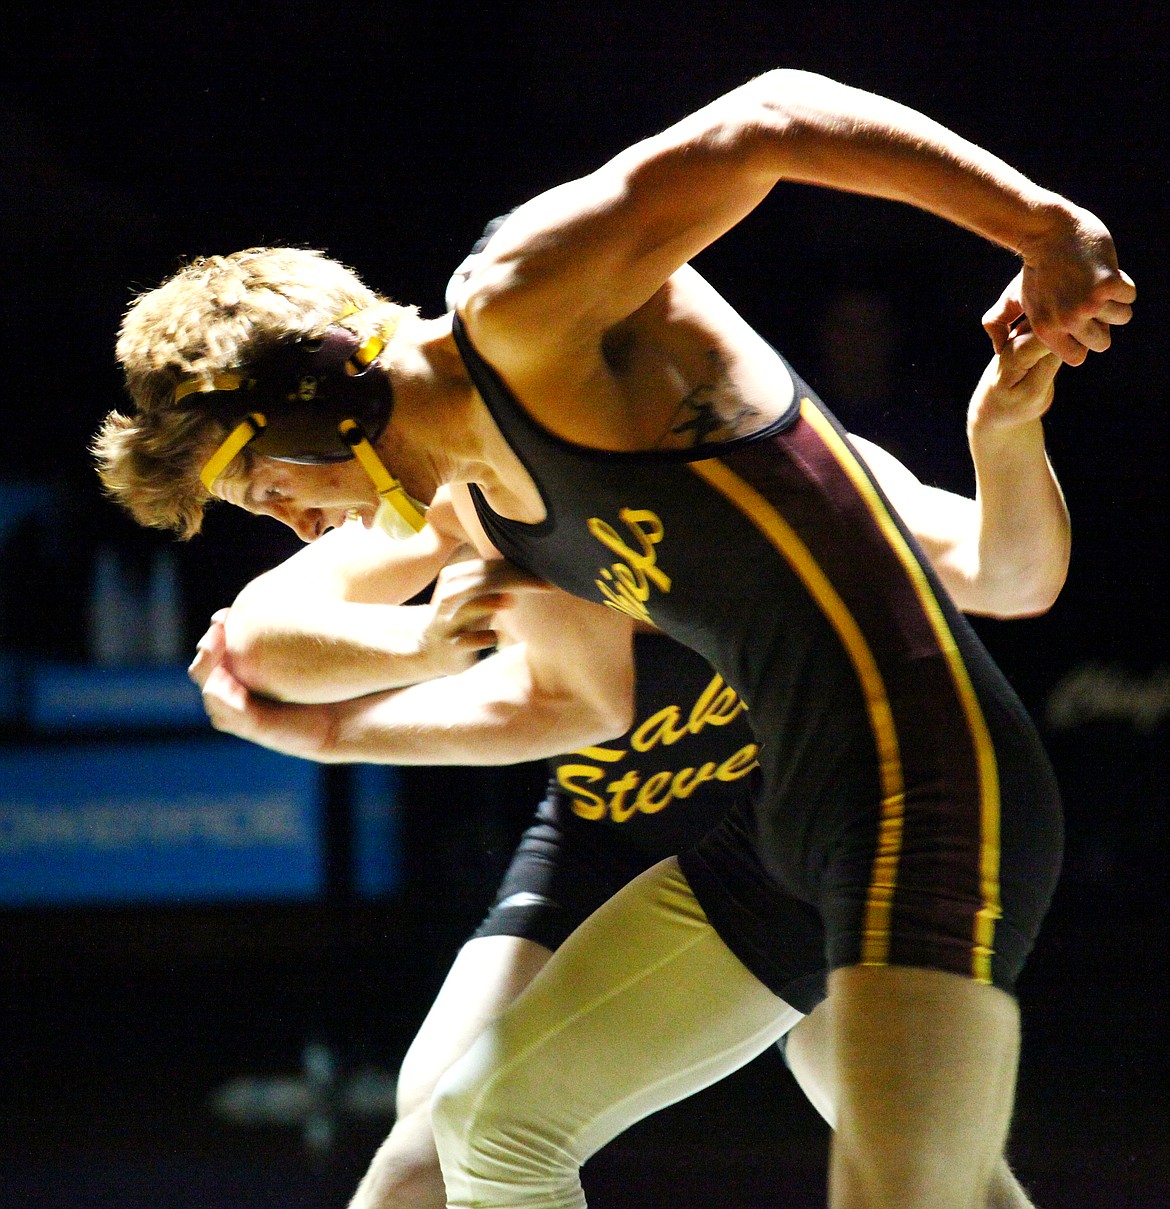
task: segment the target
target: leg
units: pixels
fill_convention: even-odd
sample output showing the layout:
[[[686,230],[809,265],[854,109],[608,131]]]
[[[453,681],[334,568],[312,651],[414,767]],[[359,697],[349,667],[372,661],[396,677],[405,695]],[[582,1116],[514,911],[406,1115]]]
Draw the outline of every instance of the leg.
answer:
[[[436,1084],[445,1071],[469,1050],[476,1037],[517,997],[551,957],[551,951],[538,943],[517,937],[500,935],[476,938],[468,942],[460,952],[402,1064],[397,1089],[397,1122],[376,1154],[355,1195],[349,1209],[443,1209],[446,1199],[431,1127],[430,1100]]]
[[[836,1126],[836,1102],[837,1094],[830,1050],[829,1019],[831,1009],[826,1001],[796,1025],[787,1036],[786,1055],[792,1073],[810,1101],[830,1126]],[[1006,1159],[1001,1156],[996,1164],[987,1201],[987,1209],[1034,1209],[1033,1203],[1010,1169]]]
[[[992,1175],[1004,1149],[1012,1109],[1019,1044],[1019,1020],[1016,1002],[1002,990],[950,973],[921,968],[853,966],[831,974],[828,1021],[838,1116],[830,1173],[830,1202],[834,1209],[982,1209],[987,1204]]]
[[[431,1113],[451,1206],[533,1206],[556,1209],[584,1206],[578,1169],[585,1159],[635,1121],[716,1081],[763,1051],[800,1017],[746,970],[711,929],[673,858],[646,872],[609,901],[570,937],[532,986],[481,1038],[440,1083]]]

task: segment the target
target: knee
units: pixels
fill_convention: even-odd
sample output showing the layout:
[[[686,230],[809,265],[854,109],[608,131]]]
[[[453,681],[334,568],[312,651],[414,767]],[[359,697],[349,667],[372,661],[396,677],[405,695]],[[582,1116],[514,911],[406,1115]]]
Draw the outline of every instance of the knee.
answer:
[[[475,1101],[478,1085],[461,1073],[458,1063],[438,1081],[430,1101],[431,1126],[437,1151],[443,1164],[458,1163],[463,1157],[463,1148],[473,1132],[470,1125],[475,1108]]]
[[[438,1209],[446,1204],[443,1182],[426,1105],[399,1117],[392,1130],[375,1155],[350,1204],[349,1209]]]
[[[508,1191],[509,1204],[561,1205],[561,1188],[575,1186],[580,1163],[549,1106],[542,1106],[538,1090],[520,1077],[489,1068],[485,1075],[474,1061],[462,1061],[449,1070],[438,1085],[431,1102],[431,1122],[449,1197],[458,1204],[460,1188],[490,1188]]]
[[[513,1108],[505,1081],[490,1071],[484,1076],[474,1065],[466,1062],[456,1064],[439,1082],[430,1102],[431,1123],[436,1146],[444,1170],[468,1171],[513,1166],[517,1158],[517,1149],[510,1139],[519,1127],[518,1114]]]

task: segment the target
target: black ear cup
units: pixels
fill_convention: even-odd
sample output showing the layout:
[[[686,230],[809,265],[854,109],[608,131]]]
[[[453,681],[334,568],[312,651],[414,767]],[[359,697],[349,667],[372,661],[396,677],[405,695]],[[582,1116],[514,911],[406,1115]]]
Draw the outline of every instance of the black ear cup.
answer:
[[[260,412],[267,418],[267,426],[247,445],[252,452],[272,459],[311,464],[339,462],[353,458],[352,446],[343,439],[338,429],[343,420],[354,419],[371,440],[377,440],[388,420],[392,404],[392,391],[386,375],[367,373],[373,358],[365,359],[368,349],[347,329],[334,325],[320,339],[279,345],[241,373],[238,390],[216,392],[215,408],[230,429],[247,413]]]

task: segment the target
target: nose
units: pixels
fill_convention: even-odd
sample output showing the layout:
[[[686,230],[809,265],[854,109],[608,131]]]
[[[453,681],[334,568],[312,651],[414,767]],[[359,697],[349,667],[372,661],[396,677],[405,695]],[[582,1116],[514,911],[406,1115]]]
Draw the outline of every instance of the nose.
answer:
[[[303,542],[309,543],[315,541],[325,530],[323,515],[320,510],[315,508],[288,512],[279,518],[294,531]]]

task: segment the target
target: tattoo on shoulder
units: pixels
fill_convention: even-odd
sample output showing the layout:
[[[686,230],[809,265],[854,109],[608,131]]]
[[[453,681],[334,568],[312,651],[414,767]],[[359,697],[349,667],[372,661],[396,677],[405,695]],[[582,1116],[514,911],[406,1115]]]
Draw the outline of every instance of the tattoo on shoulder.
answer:
[[[706,443],[723,428],[723,423],[717,412],[713,397],[713,388],[708,385],[701,385],[688,394],[680,403],[679,412],[683,418],[670,429],[671,436],[685,437],[690,445],[697,446]]]
[[[682,418],[669,430],[672,436],[681,437],[692,447],[727,440],[745,433],[758,426],[760,416],[756,409],[746,404],[716,397],[715,387],[703,385],[689,393],[681,403],[676,414]]]
[[[761,413],[754,407],[738,398],[718,352],[712,349],[708,355],[713,380],[694,387],[680,402],[667,436],[681,440],[688,448],[725,441],[753,430],[761,421]]]

